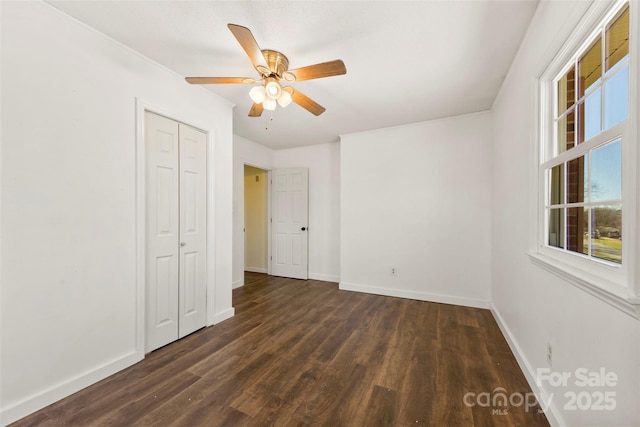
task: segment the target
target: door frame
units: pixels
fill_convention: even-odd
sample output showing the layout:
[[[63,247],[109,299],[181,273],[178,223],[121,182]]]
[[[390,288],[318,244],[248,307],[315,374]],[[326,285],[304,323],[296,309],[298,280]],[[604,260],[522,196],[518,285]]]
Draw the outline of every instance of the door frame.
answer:
[[[271,262],[271,222],[270,220],[272,215],[271,208],[271,191],[272,167],[268,167],[260,164],[243,161],[243,178],[244,176],[244,170],[245,166],[249,166],[267,171],[267,216],[266,220],[267,224],[267,274],[271,275],[272,271]],[[245,190],[244,179],[241,180],[241,190],[242,196],[241,201],[242,223],[243,232],[242,235],[242,254],[241,263],[243,278],[240,286],[244,286],[245,258],[246,249],[245,244],[245,231],[246,227],[245,220]]]
[[[215,200],[213,191],[215,187],[215,174],[210,172],[214,161],[213,156],[215,146],[215,130],[191,117],[184,117],[183,113],[165,107],[152,104],[140,98],[136,98],[136,110],[135,123],[136,127],[135,150],[136,154],[135,191],[135,232],[136,240],[135,244],[136,286],[136,316],[135,349],[136,354],[141,361],[145,356],[145,347],[146,331],[145,327],[146,311],[146,273],[145,269],[146,255],[146,221],[145,217],[146,205],[146,161],[145,116],[146,111],[162,116],[197,129],[205,133],[207,140],[207,155],[206,162],[207,166],[206,181],[207,185],[206,218],[207,225],[206,246],[207,255],[206,276],[206,326],[210,326],[210,311],[214,307],[212,299],[216,290],[215,274],[211,274],[215,269],[215,261],[216,257],[215,248]]]

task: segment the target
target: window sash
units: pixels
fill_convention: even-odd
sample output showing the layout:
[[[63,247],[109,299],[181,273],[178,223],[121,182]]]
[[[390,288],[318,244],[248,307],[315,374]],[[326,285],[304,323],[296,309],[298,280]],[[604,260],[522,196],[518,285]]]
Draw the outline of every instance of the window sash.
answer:
[[[540,164],[540,168],[542,171],[582,156],[589,152],[589,151],[598,147],[614,141],[617,139],[622,139],[623,147],[627,138],[628,119],[627,119],[601,132],[588,140],[575,146],[569,150],[563,152],[547,160]],[[555,145],[554,141],[548,145]]]

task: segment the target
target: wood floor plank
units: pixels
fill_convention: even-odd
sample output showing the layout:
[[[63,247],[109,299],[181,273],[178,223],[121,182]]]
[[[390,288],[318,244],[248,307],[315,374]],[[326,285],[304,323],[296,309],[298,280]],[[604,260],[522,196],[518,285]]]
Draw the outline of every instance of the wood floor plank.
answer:
[[[362,421],[362,426],[375,427],[392,427],[396,425],[398,393],[394,390],[378,386],[374,386],[371,393],[368,403],[363,412]]]
[[[243,426],[250,422],[251,418],[245,414],[235,409],[236,408],[229,407],[221,412],[220,423],[221,426],[230,426],[228,427],[237,426]]]
[[[118,409],[110,412],[102,416],[93,416],[89,413],[83,413],[81,418],[76,415],[76,419],[65,419],[67,423],[81,425],[87,419],[95,419],[95,424],[100,425],[117,425],[124,419],[131,423],[135,423],[146,414],[153,411],[161,406],[169,399],[188,388],[201,378],[185,372],[156,389],[153,389],[140,397],[132,399],[130,402],[118,407]],[[97,409],[93,410],[98,414],[105,411],[105,408]],[[116,402],[114,401],[108,404],[115,406]]]
[[[388,344],[384,357],[375,373],[374,384],[379,385],[385,388],[396,390],[400,390],[407,379],[407,376],[411,376],[410,368],[416,362],[415,358],[408,359],[406,353],[401,349],[413,349],[417,338],[420,334],[411,325],[416,321],[420,322],[424,317],[424,311],[411,311],[411,315],[407,314],[411,301],[395,299],[400,304],[397,309],[390,309],[389,311],[393,316],[393,328],[387,331],[388,336],[385,337],[384,331],[376,331]],[[435,342],[421,336],[418,342],[428,342],[430,346]],[[414,382],[413,377],[408,380]],[[418,369],[422,369],[421,365]]]
[[[151,424],[156,426],[158,422],[177,425],[188,426],[212,425],[212,419],[220,423],[220,415],[226,408],[230,407],[230,403],[238,394],[242,393],[243,389],[252,379],[254,375],[259,375],[274,355],[266,353],[262,353],[231,376],[222,381],[212,377],[204,377],[192,386],[170,400],[168,406],[161,407],[155,411],[151,412],[151,418],[141,419],[141,425]]]
[[[296,369],[290,369],[290,375],[279,384],[279,388],[271,393],[269,401],[262,407],[261,411],[254,416],[252,426],[260,427],[267,425],[280,425],[285,426],[306,424],[299,420],[294,418],[292,409],[299,406],[307,394],[307,390],[313,387],[317,384],[320,371],[318,364],[312,362],[304,363],[304,367]]]
[[[497,413],[493,408],[465,404],[464,397],[467,392],[490,392],[501,387],[509,393],[532,393],[490,311],[486,310],[343,291],[336,284],[312,280],[305,281],[247,273],[244,286],[233,291],[234,317],[148,354],[143,361],[17,422],[11,426],[208,426],[260,427],[267,426],[488,426],[549,426],[545,416],[535,408],[514,407]]]
[[[357,365],[347,372],[336,373],[332,372],[324,376],[323,380],[318,384],[318,388],[309,394],[313,397],[298,408],[298,419],[304,423],[327,426],[344,426],[357,425],[354,419],[354,415],[364,397],[362,385],[366,372],[366,367],[362,365]]]
[[[415,337],[409,352],[413,355],[406,362],[406,371],[398,391],[399,399],[398,424],[405,425],[416,425],[420,426],[431,425],[434,418],[435,408],[439,403],[440,397],[437,384],[440,362],[434,341],[430,341]]]
[[[464,404],[464,395],[469,390],[469,386],[464,369],[467,357],[458,351],[446,350],[441,350],[436,355],[436,373],[435,388],[432,403],[432,410],[427,420],[420,420],[419,424],[424,425],[473,426],[473,418],[472,409]],[[441,398],[446,395],[445,399]]]
[[[399,397],[398,425],[428,425],[433,416],[433,409],[436,399],[436,382],[438,367],[438,361],[437,357],[440,346],[437,327],[438,304],[423,304],[417,301],[407,300],[401,323],[401,331],[399,335],[398,348],[390,354],[389,370],[381,370],[380,385],[397,390]]]

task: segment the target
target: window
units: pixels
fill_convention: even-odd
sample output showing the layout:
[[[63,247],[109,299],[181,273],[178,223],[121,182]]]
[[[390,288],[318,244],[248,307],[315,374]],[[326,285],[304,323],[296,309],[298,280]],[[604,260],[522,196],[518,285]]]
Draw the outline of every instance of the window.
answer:
[[[640,270],[633,268],[640,258],[640,234],[637,209],[640,186],[640,174],[635,172],[638,168],[638,75],[636,53],[638,48],[635,44],[639,11],[636,3],[619,0],[615,2],[593,2],[568,40],[540,77],[539,134],[535,141],[538,151],[535,175],[538,179],[532,181],[533,215],[537,220],[531,223],[532,249],[529,254],[533,262],[632,315],[640,318]]]
[[[552,81],[553,108],[547,110],[553,117],[545,122],[552,128],[545,149],[546,156],[540,170],[544,178],[544,190],[545,246],[588,259],[615,265],[623,264],[623,233],[624,205],[622,195],[622,145],[628,142],[623,137],[628,116],[629,96],[629,6],[625,3],[611,18],[602,22],[583,47],[576,52]]]

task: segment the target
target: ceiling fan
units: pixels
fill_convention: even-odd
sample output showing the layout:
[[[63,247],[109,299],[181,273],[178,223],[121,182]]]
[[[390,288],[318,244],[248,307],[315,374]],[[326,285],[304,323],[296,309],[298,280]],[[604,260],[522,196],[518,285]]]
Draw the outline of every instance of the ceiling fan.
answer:
[[[228,27],[249,57],[254,67],[260,75],[259,79],[247,77],[186,77],[186,81],[192,84],[254,84],[260,82],[260,86],[254,86],[250,91],[250,96],[254,103],[249,113],[249,117],[260,117],[264,109],[275,110],[277,104],[284,108],[292,101],[317,116],[324,112],[325,108],[291,86],[282,86],[281,80],[289,83],[346,74],[346,68],[342,60],[335,60],[295,69],[289,70],[289,60],[285,55],[275,50],[261,49],[249,29],[240,25],[228,24]]]

